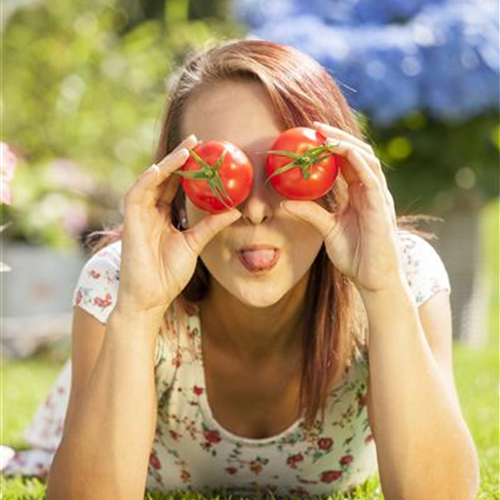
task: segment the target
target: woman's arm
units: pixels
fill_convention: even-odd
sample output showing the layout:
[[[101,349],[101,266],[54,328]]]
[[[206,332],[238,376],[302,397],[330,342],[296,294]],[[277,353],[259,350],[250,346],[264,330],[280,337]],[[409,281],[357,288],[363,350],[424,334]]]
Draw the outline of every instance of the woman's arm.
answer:
[[[473,439],[460,410],[460,405],[452,386],[453,377],[448,364],[441,363],[427,340],[429,336],[451,339],[451,315],[449,304],[438,302],[444,315],[427,321],[428,330],[424,331],[418,310],[406,281],[402,279],[389,290],[362,293],[370,324],[369,339],[371,413],[383,493],[387,499],[410,499],[471,500],[477,494],[480,478],[477,453]],[[439,321],[447,316],[447,321]]]
[[[148,462],[156,425],[157,403],[154,374],[154,356],[157,337],[161,319],[157,314],[128,315],[117,306],[108,318],[104,341],[91,376],[82,396],[78,410],[73,415],[52,463],[48,481],[47,500],[88,500],[98,498],[102,500],[142,500],[144,496]]]

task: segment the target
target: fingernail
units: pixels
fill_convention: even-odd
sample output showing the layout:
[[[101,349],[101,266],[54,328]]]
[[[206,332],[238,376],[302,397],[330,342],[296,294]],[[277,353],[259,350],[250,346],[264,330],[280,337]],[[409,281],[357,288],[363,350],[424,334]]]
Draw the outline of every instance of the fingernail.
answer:
[[[199,142],[195,135],[193,134],[191,134],[182,141],[182,144],[186,144],[193,143],[193,141],[196,145]]]

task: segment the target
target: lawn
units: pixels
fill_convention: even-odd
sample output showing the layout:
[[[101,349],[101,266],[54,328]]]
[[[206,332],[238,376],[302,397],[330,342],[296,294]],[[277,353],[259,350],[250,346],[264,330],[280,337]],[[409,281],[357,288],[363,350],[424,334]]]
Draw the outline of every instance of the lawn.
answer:
[[[471,349],[459,344],[454,345],[454,370],[463,413],[474,438],[480,458],[481,478],[481,488],[476,500],[498,500],[499,494],[499,354],[498,336],[499,330],[499,219],[500,202],[488,205],[483,218],[483,234],[485,238],[485,271],[491,276],[492,290],[489,311],[489,332],[487,344],[479,349]],[[46,352],[27,360],[2,362],[1,413],[1,442],[15,448],[27,447],[22,438],[22,431],[29,423],[39,403],[43,400],[65,361],[65,357],[51,352]],[[2,478],[0,497],[5,500],[39,500],[43,498],[45,488],[43,482],[36,479]],[[350,498],[354,500],[383,500],[378,479],[372,478],[360,487]],[[167,499],[172,500],[178,499],[189,500],[222,499],[220,495],[182,494],[161,495],[146,493],[145,498],[153,500]],[[344,496],[339,495],[328,499],[339,500]]]

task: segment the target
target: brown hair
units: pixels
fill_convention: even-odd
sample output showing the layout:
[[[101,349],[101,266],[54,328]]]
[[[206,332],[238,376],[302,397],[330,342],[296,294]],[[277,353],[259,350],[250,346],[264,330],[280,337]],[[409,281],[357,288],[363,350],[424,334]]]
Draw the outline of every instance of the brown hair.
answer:
[[[159,143],[156,153],[155,162],[160,160],[181,142],[180,130],[182,117],[187,103],[196,93],[221,80],[260,82],[269,94],[278,114],[287,127],[310,126],[314,120],[329,123],[367,142],[362,132],[354,111],[350,108],[335,81],[317,61],[289,46],[260,40],[232,40],[210,45],[202,51],[189,56],[171,81],[171,87]],[[323,246],[313,263],[307,293],[307,313],[306,324],[311,326],[303,336],[302,371],[300,394],[300,408],[305,410],[305,426],[311,427],[320,408],[323,420],[327,395],[341,380],[345,372],[349,368],[356,353],[367,354],[367,320],[360,296],[352,281],[333,266]],[[187,308],[190,302],[202,301],[210,288],[210,273],[199,258],[194,275],[178,299]],[[97,231],[90,234],[86,242],[95,252],[120,238],[123,224],[111,231]],[[412,228],[420,220],[436,220],[435,216],[419,215],[397,216],[397,227],[430,239],[435,235]],[[333,190],[318,201],[323,206],[333,212],[346,189],[345,181],[339,176]],[[173,225],[182,231],[181,219],[185,211],[185,194],[180,188],[174,199],[171,216]],[[93,244],[88,242],[96,235],[106,235]]]

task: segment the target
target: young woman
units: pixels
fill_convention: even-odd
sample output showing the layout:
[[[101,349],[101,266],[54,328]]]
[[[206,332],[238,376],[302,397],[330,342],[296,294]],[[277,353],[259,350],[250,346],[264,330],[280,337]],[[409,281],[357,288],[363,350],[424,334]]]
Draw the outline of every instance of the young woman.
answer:
[[[444,265],[432,246],[398,216],[380,164],[334,80],[317,62],[290,47],[264,41],[248,40],[222,43],[189,58],[177,74],[168,103],[155,163],[138,177],[124,197],[124,224],[99,241],[81,274],[74,296],[71,390],[61,441],[62,415],[55,441],[58,445],[48,480],[48,500],[93,498],[140,500],[146,488],[166,491],[216,488],[237,494],[253,495],[258,490],[279,496],[345,493],[378,472],[387,500],[472,500],[479,482],[476,449],[460,409],[452,372],[449,282]],[[341,171],[331,191],[316,201],[285,200],[264,178],[264,155],[281,132],[299,125],[320,131],[341,157]],[[211,140],[231,142],[246,153],[255,171],[251,194],[238,208],[211,215],[195,206],[182,190],[177,172],[188,158],[190,148]],[[239,259],[241,249],[263,244],[280,250],[275,266],[255,273]],[[38,416],[36,432],[41,436],[47,412]],[[68,386],[68,372],[51,394]]]

